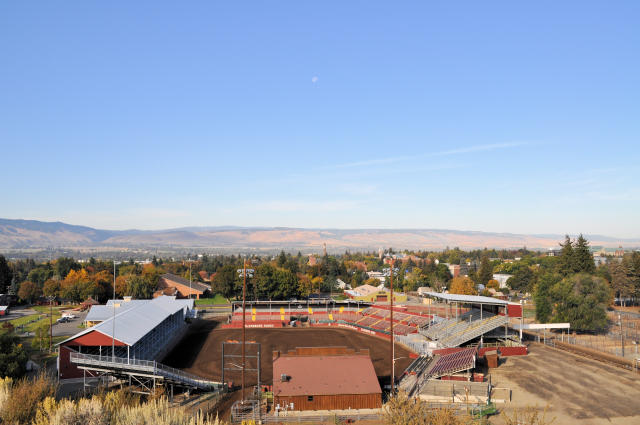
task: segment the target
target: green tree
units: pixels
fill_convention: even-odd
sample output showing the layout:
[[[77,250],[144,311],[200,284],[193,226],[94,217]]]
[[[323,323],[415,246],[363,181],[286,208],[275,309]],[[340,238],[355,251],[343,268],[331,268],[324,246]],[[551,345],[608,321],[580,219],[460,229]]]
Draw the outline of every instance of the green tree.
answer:
[[[73,258],[61,257],[56,260],[54,267],[54,272],[60,279],[64,279],[72,269],[73,270],[77,271],[81,269],[80,264],[76,262]]]
[[[536,316],[536,320],[541,323],[548,323],[551,319],[553,312],[553,306],[551,297],[551,293],[553,286],[561,280],[561,276],[553,273],[542,274],[535,285],[534,296]]]
[[[611,279],[611,286],[615,293],[620,298],[621,305],[625,305],[626,299],[634,294],[634,283],[632,278],[632,274],[629,269],[627,264],[623,262],[613,261],[609,263],[609,268]]]
[[[45,281],[53,276],[53,270],[49,267],[43,266],[41,265],[31,270],[28,274],[27,280],[31,281],[40,285],[42,285]]]
[[[488,253],[486,252],[482,254],[480,267],[476,275],[476,284],[480,284],[484,286],[492,279],[493,275],[493,268],[489,259]]]
[[[575,263],[574,264],[575,259],[573,247],[573,243],[568,235],[565,235],[565,243],[560,243],[561,249],[557,265],[559,273],[563,276],[567,276],[575,272],[576,268]]]
[[[519,268],[514,275],[509,278],[506,283],[512,290],[524,292],[528,292],[532,290],[535,279],[535,274],[530,268],[525,266],[526,267]]]
[[[587,273],[594,273],[596,268],[595,267],[595,263],[589,247],[589,243],[581,233],[576,241],[575,246],[573,250],[575,272],[580,273],[582,272]]]
[[[26,371],[26,365],[28,358],[27,354],[21,343],[19,338],[13,334],[4,333],[6,334],[0,334],[0,377],[5,377],[18,378],[24,375]]]
[[[282,250],[277,259],[277,263],[279,267],[284,267],[287,261],[287,256],[283,250]]]
[[[0,293],[7,293],[8,288],[12,281],[13,275],[12,271],[9,266],[4,256],[0,254]]]
[[[239,279],[236,266],[232,264],[228,264],[221,267],[216,273],[212,282],[212,288],[214,292],[222,294],[226,299],[238,295],[237,290]]]
[[[612,290],[604,279],[585,273],[580,273],[563,279],[552,287],[550,293],[554,309],[553,310],[552,322],[569,322],[574,330],[592,331],[606,329],[607,325],[606,309],[612,301]]]
[[[127,279],[126,290],[126,294],[136,299],[151,299],[156,288],[156,287],[142,277],[133,275]]]

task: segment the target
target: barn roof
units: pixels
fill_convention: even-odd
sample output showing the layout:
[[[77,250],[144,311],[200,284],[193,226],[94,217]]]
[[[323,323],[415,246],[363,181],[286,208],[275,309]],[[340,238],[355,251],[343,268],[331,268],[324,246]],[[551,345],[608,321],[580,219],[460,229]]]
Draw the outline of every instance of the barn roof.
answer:
[[[350,356],[285,356],[275,359],[273,363],[273,391],[275,396],[322,395],[349,394],[378,394],[382,392],[370,357],[365,355],[352,355]],[[281,380],[282,374],[287,376],[286,383]]]
[[[194,303],[194,299],[175,299],[175,297],[162,296],[151,300],[139,300],[131,306],[122,310],[116,309],[115,322],[115,338],[131,346],[137,342],[157,326],[169,316],[174,314],[181,310],[193,309]],[[114,336],[114,316],[110,316],[97,325],[90,327],[60,343],[63,344],[74,339],[91,332],[97,331],[109,337]],[[113,314],[112,307],[104,306],[98,307],[105,307]],[[129,303],[122,303],[123,306]]]
[[[210,290],[210,286],[197,281],[190,281],[179,276],[167,273],[160,276],[160,278],[165,280],[170,281],[186,286],[191,286],[192,289],[199,291],[203,293]]]

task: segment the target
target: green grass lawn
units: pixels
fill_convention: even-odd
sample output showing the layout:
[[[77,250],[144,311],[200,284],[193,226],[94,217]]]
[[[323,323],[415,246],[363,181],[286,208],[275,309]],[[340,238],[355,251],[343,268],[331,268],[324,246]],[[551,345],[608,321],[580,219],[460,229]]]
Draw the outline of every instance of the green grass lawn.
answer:
[[[528,304],[527,306],[526,304],[523,310],[523,314],[524,318],[531,318],[535,317],[535,305]]]
[[[216,294],[213,298],[205,298],[199,299],[194,301],[196,306],[205,305],[212,305],[229,304],[229,300],[225,298],[220,294]]]
[[[21,332],[34,332],[40,326],[44,324],[49,325],[50,321],[47,310],[47,314],[33,314],[14,319],[9,322],[16,327],[16,331]],[[54,322],[61,317],[60,311],[56,311],[54,308],[53,313],[53,322]]]

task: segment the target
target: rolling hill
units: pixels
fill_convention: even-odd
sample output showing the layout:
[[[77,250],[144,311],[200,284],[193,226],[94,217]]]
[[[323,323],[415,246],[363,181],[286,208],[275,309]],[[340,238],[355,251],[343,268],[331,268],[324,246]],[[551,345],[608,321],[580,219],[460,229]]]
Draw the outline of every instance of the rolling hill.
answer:
[[[465,249],[489,247],[500,248],[528,247],[545,249],[556,247],[563,235],[530,235],[435,229],[319,229],[256,227],[196,227],[151,231],[129,230],[116,231],[95,229],[90,227],[72,225],[59,222],[44,222],[32,220],[0,219],[0,249],[69,248],[191,248],[233,250],[249,249],[270,250],[278,249],[299,250],[317,249],[326,243],[331,252],[342,251],[346,249],[377,249],[381,247],[393,247],[403,249],[439,249],[456,246]],[[640,247],[640,240],[630,239],[619,239],[596,235],[586,235],[594,246],[614,247],[621,245],[628,247]]]

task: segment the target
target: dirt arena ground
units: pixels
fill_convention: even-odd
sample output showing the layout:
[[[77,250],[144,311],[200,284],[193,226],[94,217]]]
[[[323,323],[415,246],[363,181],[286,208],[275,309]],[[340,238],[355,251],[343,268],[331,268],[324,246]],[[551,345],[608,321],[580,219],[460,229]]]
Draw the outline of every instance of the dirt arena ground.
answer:
[[[575,424],[598,425],[603,424],[640,424],[640,374],[629,371],[539,344],[532,343],[529,347],[530,354],[522,357],[509,357],[497,369],[491,369],[492,384],[497,387],[506,387],[512,389],[513,401],[505,405],[505,409],[508,414],[512,409],[527,406],[549,407],[547,418],[556,418],[554,425]],[[491,424],[503,424],[501,418],[492,418]]]
[[[382,381],[388,381],[390,357],[389,342],[384,339],[345,329],[320,328],[246,329],[247,341],[260,342],[262,351],[262,383],[272,384],[272,351],[277,350],[284,351],[298,347],[331,346],[344,346],[357,349],[369,349],[376,373]],[[166,364],[214,380],[221,380],[221,342],[229,340],[241,340],[241,329],[218,329],[218,322],[202,320],[193,325],[181,343],[162,361]],[[397,344],[395,349],[397,377],[401,374],[412,361],[409,357],[410,351]],[[240,383],[240,373],[225,372],[227,378]],[[255,383],[255,377],[247,372],[246,377],[247,384]],[[246,366],[249,367],[249,359]]]

